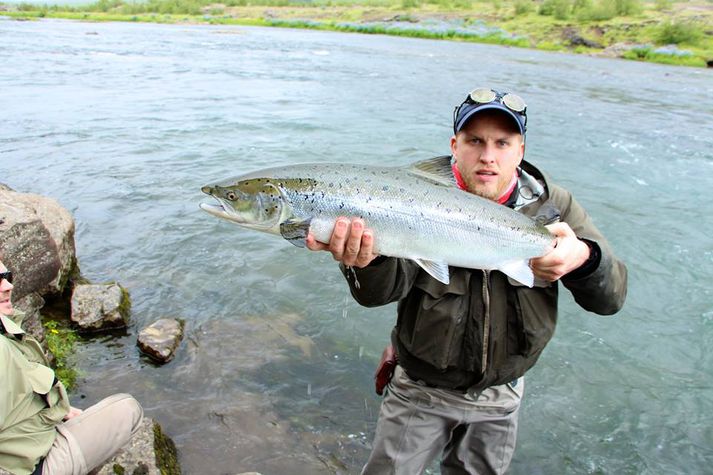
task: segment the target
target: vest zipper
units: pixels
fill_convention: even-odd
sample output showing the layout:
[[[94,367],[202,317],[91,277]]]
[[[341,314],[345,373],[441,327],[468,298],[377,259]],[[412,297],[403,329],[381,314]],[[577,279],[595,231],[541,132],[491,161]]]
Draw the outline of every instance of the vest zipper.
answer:
[[[489,285],[489,271],[483,269],[483,279],[482,294],[484,309],[483,336],[482,347],[483,347],[482,358],[481,372],[485,377],[485,372],[487,368],[490,327],[490,308]]]

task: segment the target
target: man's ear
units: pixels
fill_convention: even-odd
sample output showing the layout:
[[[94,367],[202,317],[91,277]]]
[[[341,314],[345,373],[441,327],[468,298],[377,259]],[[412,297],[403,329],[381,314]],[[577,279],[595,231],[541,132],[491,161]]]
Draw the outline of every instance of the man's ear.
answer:
[[[457,143],[457,139],[455,135],[451,137],[450,142],[451,153],[454,158],[456,155]]]
[[[521,149],[520,158],[518,164],[519,166],[524,158],[525,148],[525,146],[524,137],[523,140],[521,144]]]

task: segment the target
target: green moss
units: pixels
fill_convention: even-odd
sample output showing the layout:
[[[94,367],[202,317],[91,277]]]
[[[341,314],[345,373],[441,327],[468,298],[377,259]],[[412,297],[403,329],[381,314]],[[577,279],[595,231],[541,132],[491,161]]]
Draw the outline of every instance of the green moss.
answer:
[[[121,465],[117,463],[113,465],[112,470],[115,475],[125,475],[125,468]]]
[[[129,293],[127,289],[118,284],[115,285],[119,285],[121,292],[121,301],[118,309],[121,315],[126,319],[129,317],[131,308],[131,302]]]
[[[153,430],[154,436],[154,448],[156,455],[156,463],[162,475],[180,475],[181,473],[180,466],[178,460],[177,451],[175,445],[171,439],[163,433],[159,424],[154,422]]]

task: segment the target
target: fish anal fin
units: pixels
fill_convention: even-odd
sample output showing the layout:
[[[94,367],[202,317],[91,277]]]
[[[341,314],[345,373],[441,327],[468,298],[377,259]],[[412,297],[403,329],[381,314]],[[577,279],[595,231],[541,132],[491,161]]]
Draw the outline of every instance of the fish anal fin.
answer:
[[[529,287],[533,287],[534,283],[534,275],[532,270],[529,266],[529,262],[525,259],[520,261],[511,261],[499,267],[498,270],[502,272],[514,280]]]
[[[439,262],[422,259],[413,259],[417,264],[430,275],[437,280],[446,285],[450,284],[449,283],[449,268],[447,263],[443,262]]]
[[[298,220],[292,218],[280,223],[280,233],[282,237],[295,246],[302,248],[306,247],[306,240],[310,227],[311,219],[303,220]]]

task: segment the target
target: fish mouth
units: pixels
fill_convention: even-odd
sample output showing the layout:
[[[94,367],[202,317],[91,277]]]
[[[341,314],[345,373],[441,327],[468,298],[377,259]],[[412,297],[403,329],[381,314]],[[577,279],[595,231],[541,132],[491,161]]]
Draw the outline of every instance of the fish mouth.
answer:
[[[215,198],[218,204],[200,203],[199,206],[202,210],[214,216],[232,221],[239,223],[243,222],[238,215],[230,211],[230,208],[226,206],[217,198]]]

